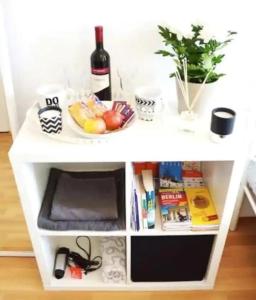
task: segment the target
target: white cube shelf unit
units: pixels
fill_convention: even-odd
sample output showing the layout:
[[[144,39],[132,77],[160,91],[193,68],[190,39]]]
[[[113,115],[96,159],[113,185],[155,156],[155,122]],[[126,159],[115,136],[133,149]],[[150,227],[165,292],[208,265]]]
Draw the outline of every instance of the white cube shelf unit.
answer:
[[[232,214],[234,209],[245,157],[246,149],[240,150],[239,145],[239,136],[235,136],[230,142],[222,144],[215,144],[210,141],[208,135],[208,124],[200,127],[201,131],[196,134],[183,133],[177,130],[177,125],[157,120],[153,122],[138,121],[128,130],[118,137],[98,142],[82,142],[74,144],[59,141],[42,134],[39,129],[31,120],[27,119],[23,125],[10,151],[10,157],[21,201],[42,281],[45,289],[54,290],[175,290],[208,289],[213,288],[227,235]],[[132,173],[132,162],[140,161],[201,161],[205,180],[214,199],[221,222],[219,230],[211,231],[161,231],[159,212],[157,213],[156,228],[135,232],[130,227],[130,209]],[[39,229],[37,225],[37,220],[48,178],[49,171],[52,166],[65,170],[81,171],[98,170],[111,170],[121,167],[125,167],[126,221],[126,228],[119,231],[55,231]],[[137,237],[151,238],[155,236],[160,237],[184,237],[183,242],[186,237],[207,236],[213,236],[213,242],[203,280],[180,281],[134,282],[131,275],[131,266],[134,259],[131,254],[132,241],[136,241]],[[57,280],[53,275],[54,258],[57,247],[75,245],[75,238],[82,235],[86,235],[91,237],[93,245],[93,255],[100,254],[99,240],[104,236],[121,236],[126,238],[126,282],[121,284],[112,284],[104,283],[101,274],[101,269],[91,273],[80,280],[71,278],[67,275],[64,279]]]

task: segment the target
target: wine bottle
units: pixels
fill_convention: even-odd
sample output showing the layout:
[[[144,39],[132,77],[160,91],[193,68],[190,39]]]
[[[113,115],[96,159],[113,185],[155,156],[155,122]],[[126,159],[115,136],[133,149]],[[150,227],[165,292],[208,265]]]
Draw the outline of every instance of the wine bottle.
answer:
[[[108,53],[104,48],[103,43],[103,26],[96,26],[95,29],[96,49],[91,55],[91,84],[92,92],[101,100],[111,100],[111,82],[110,61],[110,57]]]

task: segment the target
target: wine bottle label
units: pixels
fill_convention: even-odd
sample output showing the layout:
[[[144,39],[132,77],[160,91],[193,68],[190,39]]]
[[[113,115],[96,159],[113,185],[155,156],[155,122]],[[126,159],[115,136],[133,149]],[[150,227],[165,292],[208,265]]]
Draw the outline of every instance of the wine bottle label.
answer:
[[[107,67],[105,68],[93,68],[91,69],[91,73],[97,75],[105,75],[109,73],[109,68]]]
[[[109,74],[101,75],[91,74],[91,88],[93,93],[95,93],[100,92],[100,91],[105,89],[110,86]]]

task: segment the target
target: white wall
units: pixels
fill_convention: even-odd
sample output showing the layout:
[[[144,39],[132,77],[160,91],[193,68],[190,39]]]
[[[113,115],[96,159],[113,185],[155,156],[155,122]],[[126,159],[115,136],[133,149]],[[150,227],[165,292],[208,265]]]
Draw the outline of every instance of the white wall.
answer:
[[[0,117],[5,123],[9,123],[10,130],[13,138],[14,139],[19,129],[20,124],[19,123],[17,111],[17,107],[15,99],[15,94],[13,85],[12,74],[8,46],[7,34],[6,34],[4,13],[2,5],[2,2],[0,2],[0,65],[1,95],[1,101],[4,102],[0,108],[1,110]],[[5,118],[3,116],[5,113]],[[5,124],[5,128],[7,127]]]
[[[172,65],[169,59],[154,55],[155,51],[162,47],[161,39],[157,31],[157,24],[165,24],[188,32],[192,22],[204,23],[211,33],[223,36],[227,30],[235,30],[239,33],[235,39],[225,51],[227,55],[221,69],[228,74],[225,78],[221,79],[216,100],[216,104],[230,105],[235,107],[256,101],[253,97],[255,70],[254,56],[256,52],[254,30],[256,23],[252,5],[253,1],[243,0],[235,1],[181,0],[177,1],[165,0],[152,1],[146,0],[131,1],[115,0],[99,0],[95,1],[75,0],[60,1],[56,0],[3,0],[16,98],[20,122],[24,119],[25,113],[29,106],[36,100],[35,91],[38,86],[45,83],[57,82],[65,84],[69,81],[74,88],[88,85],[90,55],[94,48],[94,25],[103,24],[105,31],[105,47],[111,55],[114,90],[116,85],[116,67],[120,70],[121,75],[125,77],[128,88],[132,88],[143,83],[157,83],[165,90],[167,100],[175,100],[175,90],[173,81],[167,77],[171,71]]]
[[[0,77],[0,132],[8,132],[10,128],[9,127],[9,123],[7,111],[5,100],[5,96],[4,94],[2,80],[1,75]]]

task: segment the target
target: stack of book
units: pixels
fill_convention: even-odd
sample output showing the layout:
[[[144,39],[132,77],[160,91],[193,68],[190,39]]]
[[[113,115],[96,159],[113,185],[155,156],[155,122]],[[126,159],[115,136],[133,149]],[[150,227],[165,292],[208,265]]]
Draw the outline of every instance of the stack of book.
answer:
[[[164,230],[217,230],[219,227],[219,220],[214,204],[207,187],[191,187],[183,189],[168,189],[164,190],[160,189],[158,194],[158,198],[161,216],[162,228]]]
[[[220,222],[210,193],[204,182],[200,162],[159,162],[159,181],[158,200],[160,211],[160,217],[163,230],[185,231],[190,230],[218,230]],[[155,184],[153,178],[157,173],[155,164],[147,163],[136,163],[134,167],[135,173],[133,185],[133,192],[131,204],[132,213],[131,214],[131,225],[134,230],[138,231],[142,229],[149,229],[155,227],[156,209]]]
[[[153,177],[153,171],[150,169],[146,170],[142,170],[134,176],[133,189],[133,193],[131,205],[132,212],[131,215],[131,226],[134,230],[138,231],[142,229],[150,229],[155,227],[156,204],[155,191]]]
[[[183,187],[182,174],[182,162],[160,162],[159,165],[159,180],[160,188],[181,188]]]
[[[205,184],[203,178],[202,172],[197,170],[183,170],[182,172],[183,186],[186,187],[200,187],[205,186]]]
[[[162,230],[191,230],[191,219],[189,211],[188,203],[186,195],[184,189],[160,189],[158,194],[158,198],[160,209],[162,225]]]
[[[215,230],[219,229],[219,219],[215,208],[214,203],[210,195],[208,188],[204,186],[205,187],[191,188],[184,188],[187,196],[189,207],[192,223],[192,230]]]
[[[219,219],[212,199],[208,189],[205,185],[201,168],[200,162],[165,162],[159,164],[160,188],[158,195],[158,200],[160,209],[162,226],[162,230],[217,230],[219,227]]]

